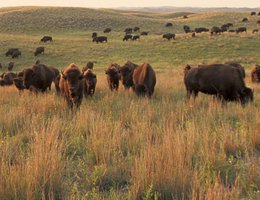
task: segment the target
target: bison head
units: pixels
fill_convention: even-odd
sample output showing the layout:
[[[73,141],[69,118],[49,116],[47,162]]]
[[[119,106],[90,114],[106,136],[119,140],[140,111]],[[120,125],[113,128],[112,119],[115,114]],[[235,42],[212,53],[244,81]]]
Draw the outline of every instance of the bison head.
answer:
[[[31,85],[32,84],[34,79],[36,75],[34,71],[33,70],[29,68],[30,69],[26,69],[22,72],[24,72],[23,75],[23,84],[26,89],[29,89]]]
[[[128,89],[133,86],[133,71],[135,70],[132,70],[128,67],[126,66],[124,66],[119,69],[120,77],[121,80],[123,85],[124,85],[125,89]]]
[[[253,90],[250,88],[245,87],[241,92],[240,97],[241,104],[243,105],[249,102],[253,102]]]
[[[86,72],[85,70],[84,77],[86,82],[88,86],[89,87],[93,87],[91,88],[95,87],[96,81],[96,75],[94,73],[93,74],[91,70],[87,70]]]

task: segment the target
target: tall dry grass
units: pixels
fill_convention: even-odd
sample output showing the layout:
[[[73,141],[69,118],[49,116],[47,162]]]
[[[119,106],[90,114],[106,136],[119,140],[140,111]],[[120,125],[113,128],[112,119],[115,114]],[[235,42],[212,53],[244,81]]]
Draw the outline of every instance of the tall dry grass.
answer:
[[[182,81],[181,71],[169,70],[165,72],[158,72],[158,81],[155,94],[152,99],[138,98],[130,91],[126,92],[121,87],[118,93],[109,92],[104,76],[98,76],[97,92],[94,97],[84,100],[80,109],[76,112],[71,112],[66,108],[62,98],[56,96],[54,91],[47,94],[32,95],[27,92],[21,95],[12,87],[0,88],[0,110],[0,128],[1,132],[0,155],[0,199],[224,199],[257,198],[257,192],[260,188],[260,167],[259,158],[260,148],[259,125],[259,111],[260,89],[259,85],[252,85],[255,90],[255,101],[244,108],[235,103],[229,103],[225,106],[205,95],[199,95],[195,102],[186,103],[184,87]]]

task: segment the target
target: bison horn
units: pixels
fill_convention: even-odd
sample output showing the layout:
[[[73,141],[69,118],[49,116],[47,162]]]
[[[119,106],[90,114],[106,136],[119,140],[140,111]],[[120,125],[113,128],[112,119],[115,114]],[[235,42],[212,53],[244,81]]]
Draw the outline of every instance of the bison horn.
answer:
[[[65,76],[62,70],[61,72],[61,77],[65,79],[66,81],[67,77],[66,74]]]

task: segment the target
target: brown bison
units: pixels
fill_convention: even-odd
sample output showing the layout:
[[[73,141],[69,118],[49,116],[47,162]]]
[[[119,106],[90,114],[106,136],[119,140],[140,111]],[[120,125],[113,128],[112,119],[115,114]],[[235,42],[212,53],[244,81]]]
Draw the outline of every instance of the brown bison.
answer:
[[[140,27],[135,27],[133,28],[134,32],[140,31]]]
[[[92,39],[94,40],[91,41],[98,43],[108,42],[107,41],[107,37],[103,36],[99,36]]]
[[[107,33],[111,32],[111,28],[107,28],[102,32]]]
[[[236,29],[236,33],[240,33],[247,32],[247,28],[245,27],[240,27]]]
[[[133,29],[131,28],[127,28],[123,31],[127,34],[129,34],[133,32]]]
[[[191,35],[191,36],[193,39],[196,35],[194,31]]]
[[[133,36],[129,34],[126,34],[123,39],[123,41],[133,40],[132,39]]]
[[[8,64],[8,71],[12,71],[14,66],[14,64],[15,63],[11,62]]]
[[[87,61],[86,67],[85,65],[82,69],[82,73],[83,73],[89,69],[93,70],[94,64],[94,62],[89,61],[88,63]]]
[[[259,30],[257,29],[253,29],[252,33],[255,34],[253,33],[258,33]]]
[[[10,72],[6,73],[4,73],[1,80],[1,84],[0,85],[3,86],[8,86],[13,84],[13,79],[17,77],[17,74]]]
[[[17,50],[15,51],[13,51],[12,56],[12,58],[19,58],[17,57],[21,56],[21,51]]]
[[[64,98],[67,103],[68,107],[71,109],[76,108],[74,107],[78,108],[81,104],[83,96],[83,80],[84,76],[81,72],[79,68],[74,64],[70,64],[62,73],[61,71],[61,78],[60,76],[59,86],[61,94]]]
[[[243,78],[245,78],[246,75],[245,70],[243,66],[236,62],[226,62],[225,64],[231,65],[232,66],[238,68]]]
[[[191,31],[190,27],[186,25],[185,26],[184,24],[183,29],[185,33],[190,33]]]
[[[151,97],[154,91],[154,88],[156,84],[156,77],[155,73],[153,69],[149,64],[145,63],[141,65],[136,65],[130,62],[128,62],[124,66],[120,68],[121,79],[125,87],[132,87],[135,93],[139,96],[145,96]]]
[[[13,52],[18,51],[20,50],[17,48],[12,48],[8,49],[8,51],[4,54],[7,56],[12,56],[13,54]]]
[[[214,64],[210,65],[200,65],[196,68],[192,68],[188,65],[185,66],[184,71],[184,82],[186,87],[187,95],[188,100],[192,94],[195,98],[198,94],[200,92],[207,94],[216,96],[223,101],[240,101],[242,105],[243,105],[249,101],[253,101],[253,93],[251,89],[246,87],[244,80],[239,69],[231,65],[225,64]]]
[[[96,76],[92,71],[93,70],[89,69],[84,72],[84,88],[83,92],[85,96],[86,97],[90,95],[92,97],[94,95],[97,81],[97,77]]]
[[[252,16],[256,15],[256,12],[252,12],[250,13],[251,15]]]
[[[167,39],[169,41],[171,39],[175,40],[175,34],[167,33],[168,34],[163,34],[163,38]]]
[[[19,92],[19,93],[23,91],[25,89],[26,89],[24,85],[23,84],[23,77],[18,77],[13,79],[14,84],[18,90]]]
[[[48,89],[47,88],[51,89],[51,84],[55,77],[55,73],[48,67],[42,64],[37,64],[39,65],[34,65],[34,66],[30,68],[24,69],[23,79],[24,83],[23,83],[27,90],[28,89],[32,86],[38,90],[42,92],[44,92]]]
[[[116,90],[117,92],[119,85],[119,78],[120,80],[119,68],[120,68],[118,64],[114,63],[112,64],[111,64],[105,72],[106,76],[107,74],[107,79],[108,85],[111,91]]]
[[[52,42],[53,40],[51,36],[43,36],[43,39],[42,37],[41,42],[48,42],[48,41]]]
[[[95,32],[93,32],[92,35],[92,39],[96,37],[97,37],[97,33]]]
[[[36,56],[43,53],[44,55],[45,47],[40,46],[42,47],[37,47],[34,53],[34,56]]]
[[[244,18],[243,17],[242,22],[248,22],[248,18]]]
[[[258,65],[256,65],[256,67],[255,65],[251,71],[251,81],[253,82],[260,83],[260,66]]]
[[[140,40],[140,36],[138,35],[134,35],[132,38],[133,42],[135,40]]]
[[[3,68],[1,62],[0,65],[0,69],[2,69]]]
[[[141,32],[141,35],[146,36],[150,33],[146,31],[142,31],[144,32]]]

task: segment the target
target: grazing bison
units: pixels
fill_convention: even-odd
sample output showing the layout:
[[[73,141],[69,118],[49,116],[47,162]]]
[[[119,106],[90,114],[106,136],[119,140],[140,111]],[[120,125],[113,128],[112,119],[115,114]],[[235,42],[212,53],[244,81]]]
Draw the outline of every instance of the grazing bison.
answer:
[[[17,57],[21,56],[21,51],[17,50],[15,51],[13,51],[12,56],[12,58],[19,58]]]
[[[248,22],[248,18],[244,18],[243,17],[242,22]]]
[[[140,31],[140,27],[134,27],[133,30],[135,32]]]
[[[230,65],[224,64],[214,64],[210,65],[200,65],[196,68],[192,68],[188,65],[185,66],[184,71],[184,82],[186,87],[187,95],[188,100],[192,94],[195,98],[199,92],[211,95],[215,95],[223,101],[240,101],[242,105],[243,105],[249,101],[253,101],[253,93],[251,89],[246,87],[243,78],[239,69]]]
[[[232,30],[228,30],[228,32],[233,33],[237,32],[236,31],[231,29]]]
[[[256,65],[256,67],[255,65],[251,71],[251,81],[253,82],[260,83],[260,66],[258,65]]]
[[[23,79],[24,83],[23,83],[26,88],[27,89],[28,89],[32,86],[37,90],[44,92],[48,89],[47,88],[51,89],[51,84],[55,77],[55,74],[53,70],[52,70],[48,67],[42,64],[37,64],[39,65],[34,65],[34,66],[30,68],[24,69],[23,74]]]
[[[8,64],[8,71],[12,71],[14,66],[14,64],[15,63],[11,62]]]
[[[97,33],[95,32],[93,32],[92,35],[92,39],[96,37],[97,37]]]
[[[90,95],[92,97],[94,95],[97,81],[97,77],[96,76],[92,71],[93,70],[89,69],[84,72],[84,78],[83,82],[84,88],[83,92],[85,97],[89,96]]]
[[[196,35],[194,31],[191,35],[191,36],[193,39]]]
[[[133,31],[133,29],[131,28],[127,28],[123,31],[127,34],[134,32]]]
[[[163,38],[167,39],[169,41],[171,39],[175,40],[175,34],[167,33],[168,34],[163,34]]]
[[[236,29],[236,33],[240,33],[247,32],[247,28],[245,27],[238,27],[240,28]]]
[[[7,56],[12,56],[13,54],[13,52],[18,51],[20,50],[17,48],[12,48],[8,49],[8,51],[4,54]]]
[[[147,32],[143,31],[142,33],[141,31],[141,35],[146,36],[147,36],[149,32]]]
[[[142,96],[146,95],[150,98],[153,93],[156,82],[156,78],[155,73],[153,69],[150,65],[145,63],[139,66],[132,63],[128,61],[124,66],[120,68],[121,79],[125,88],[129,88],[132,87],[134,91],[138,96]]]
[[[1,85],[5,85],[6,86],[14,84],[13,83],[13,79],[17,77],[17,74],[10,72],[6,73],[4,73],[3,76],[2,80]]]
[[[119,65],[115,63],[111,64],[105,72],[105,73],[107,76],[107,80],[109,88],[111,91],[116,90],[117,92],[119,85],[119,81],[120,77],[119,70]]]
[[[102,32],[107,33],[111,32],[111,28],[107,28]]]
[[[254,29],[252,32],[254,35],[254,33],[258,33],[258,29]]]
[[[123,41],[133,40],[132,39],[132,35],[126,34],[123,39]]]
[[[198,27],[200,28],[195,28],[195,30],[194,30],[196,33],[209,32],[209,29],[202,27]]]
[[[83,74],[86,70],[90,69],[93,70],[94,64],[94,62],[89,61],[86,65],[86,66],[82,68],[82,72]]]
[[[132,40],[140,40],[140,36],[138,35],[134,35],[132,38]]]
[[[62,95],[67,103],[68,107],[71,109],[76,108],[74,107],[78,108],[81,104],[83,96],[83,79],[84,77],[79,68],[74,64],[70,64],[64,71],[65,72],[61,72],[61,75],[59,83],[59,87]]]
[[[173,24],[169,22],[165,24],[165,27],[172,27],[173,25]]]
[[[183,18],[186,19],[189,17],[186,15],[184,15]]]
[[[48,41],[52,42],[53,40],[51,36],[43,36],[43,39],[42,37],[41,42],[48,42]]]
[[[211,35],[216,34],[221,34],[222,31],[221,28],[217,27],[218,26],[213,26],[211,29],[211,33],[210,31]]]
[[[251,16],[257,15],[256,14],[256,12],[251,12]]]
[[[190,33],[191,31],[190,27],[186,25],[184,25],[183,28],[185,33]]]
[[[13,81],[16,88],[18,89],[19,93],[23,91],[25,89],[26,89],[24,85],[23,84],[23,77],[16,77],[18,78],[14,78]]]
[[[42,47],[37,47],[34,53],[34,56],[36,56],[42,53],[44,53],[45,49],[45,47],[44,47],[40,46]]]
[[[108,42],[107,41],[107,37],[103,36],[99,36],[92,39],[94,40],[91,41],[98,43]]]

